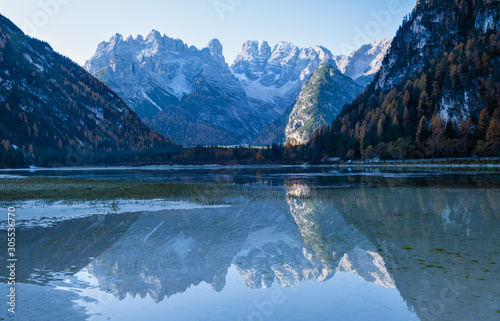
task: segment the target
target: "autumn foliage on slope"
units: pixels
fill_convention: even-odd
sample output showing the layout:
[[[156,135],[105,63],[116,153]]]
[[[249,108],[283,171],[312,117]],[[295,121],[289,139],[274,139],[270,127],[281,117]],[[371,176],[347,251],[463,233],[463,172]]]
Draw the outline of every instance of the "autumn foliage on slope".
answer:
[[[323,128],[314,133],[308,145],[309,160],[314,163],[328,156],[369,159],[374,157],[400,159],[413,158],[454,157],[475,155],[484,156],[500,156],[500,5],[498,0],[430,0],[419,2],[413,12],[406,18],[393,41],[391,51],[385,59],[381,71],[371,85],[350,104],[346,105],[338,118],[333,121],[332,126]]]

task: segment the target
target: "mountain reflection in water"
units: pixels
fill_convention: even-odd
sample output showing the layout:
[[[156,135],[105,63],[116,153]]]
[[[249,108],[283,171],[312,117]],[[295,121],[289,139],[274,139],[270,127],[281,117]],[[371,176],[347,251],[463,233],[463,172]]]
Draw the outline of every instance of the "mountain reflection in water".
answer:
[[[207,282],[217,293],[225,290],[227,273],[234,266],[249,288],[257,290],[269,289],[276,283],[285,288],[294,287],[305,281],[327,282],[340,272],[351,272],[364,281],[383,287],[397,289],[411,312],[421,320],[499,320],[500,314],[500,190],[490,189],[397,187],[337,189],[333,190],[311,189],[302,184],[289,185],[281,198],[272,199],[260,198],[241,200],[230,206],[88,217],[59,222],[49,227],[24,228],[21,232],[17,251],[30,257],[19,269],[18,281],[29,284],[49,283],[59,273],[73,275],[85,268],[98,281],[100,289],[112,293],[119,301],[129,297],[150,298],[158,303],[185,292],[190,288]]]

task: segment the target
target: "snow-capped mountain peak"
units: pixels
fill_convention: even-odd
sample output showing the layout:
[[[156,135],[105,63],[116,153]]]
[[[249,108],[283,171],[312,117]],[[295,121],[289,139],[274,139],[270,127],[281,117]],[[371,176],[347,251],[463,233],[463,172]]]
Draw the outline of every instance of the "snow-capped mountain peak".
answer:
[[[148,42],[161,41],[162,39],[161,33],[154,29],[148,34],[148,36],[146,38],[146,42]]]
[[[333,56],[327,49],[322,47],[308,48],[300,48],[289,42],[278,42],[271,51],[268,42],[248,41],[243,46],[242,51],[236,58],[231,67],[231,71],[240,81],[247,95],[253,104],[260,104],[265,103],[269,104],[269,110],[275,110],[277,115],[281,114],[293,103],[303,84],[314,72],[322,62],[330,61]]]
[[[242,51],[238,55],[235,60],[233,66],[238,62],[242,65],[247,65],[245,66],[240,66],[240,74],[245,74],[245,76],[251,80],[255,80],[258,78],[258,74],[253,74],[249,68],[245,68],[251,63],[256,65],[258,70],[263,69],[265,65],[270,58],[272,53],[271,49],[269,45],[266,41],[258,42],[260,41],[248,41],[243,44]]]
[[[217,39],[213,39],[208,43],[207,47],[213,55],[223,56],[223,47],[219,40]]]
[[[383,38],[383,39],[364,45],[350,54],[349,56],[337,56],[334,58],[340,71],[347,76],[355,80],[359,84],[364,86],[368,84],[373,80],[374,76],[380,69],[382,65],[382,62],[390,48],[391,47],[392,39],[388,38]]]

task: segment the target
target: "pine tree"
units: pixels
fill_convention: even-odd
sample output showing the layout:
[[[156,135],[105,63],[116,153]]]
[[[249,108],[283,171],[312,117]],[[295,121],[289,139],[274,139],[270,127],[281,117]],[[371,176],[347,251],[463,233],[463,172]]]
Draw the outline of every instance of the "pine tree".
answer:
[[[264,156],[262,150],[260,150],[256,153],[255,158],[257,162],[261,162],[264,161]]]
[[[405,131],[405,135],[411,123],[410,115],[407,107],[404,108],[403,117],[403,127]]]
[[[383,135],[385,123],[386,123],[386,118],[384,114],[383,113],[379,120],[377,126],[377,134],[380,138]]]
[[[490,149],[494,154],[498,154],[500,151],[500,121],[496,119],[494,119],[490,122],[486,135],[486,140],[487,144]]]
[[[10,140],[2,140],[1,144],[2,144],[5,151],[8,151],[10,149],[11,145],[9,141]]]
[[[464,157],[467,157],[468,145],[468,141],[470,136],[471,126],[472,122],[470,118],[468,120],[462,119],[459,129],[459,144]]]
[[[39,137],[38,128],[35,122],[33,125],[33,135],[36,139],[37,138]]]
[[[487,108],[483,108],[480,114],[480,115],[477,127],[478,140],[484,140],[489,123],[489,115],[486,109]]]
[[[419,104],[417,109],[419,114],[420,115],[424,115],[429,114],[431,107],[431,100],[429,96],[425,90],[421,93],[419,100]]]
[[[416,135],[416,139],[417,143],[423,143],[428,138],[430,131],[428,125],[428,121],[426,117],[424,116],[422,116],[420,120]]]
[[[410,94],[408,90],[406,90],[403,98],[403,105],[405,108],[409,107],[410,100],[411,98]]]
[[[432,119],[431,131],[431,135],[429,139],[429,148],[430,148],[427,152],[428,156],[432,156],[434,159],[436,151],[439,152],[443,149],[445,141],[445,134],[446,124],[444,120],[438,115],[440,114],[435,114]]]

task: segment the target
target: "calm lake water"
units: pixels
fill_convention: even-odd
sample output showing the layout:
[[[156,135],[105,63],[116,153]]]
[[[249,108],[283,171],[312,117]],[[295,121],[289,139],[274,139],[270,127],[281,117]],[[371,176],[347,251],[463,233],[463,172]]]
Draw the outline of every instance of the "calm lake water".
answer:
[[[187,184],[208,183],[220,188],[219,195],[225,195],[227,186],[237,187],[241,194],[227,193],[222,206],[201,206],[188,202],[168,203],[162,208],[146,209],[137,202],[137,211],[129,204],[126,212],[109,213],[95,212],[87,205],[85,215],[75,215],[61,204],[31,207],[19,204],[19,219],[25,214],[27,219],[19,222],[17,234],[17,304],[15,320],[348,320],[500,320],[500,176],[494,173],[423,171],[342,170],[322,167],[250,167],[152,168],[55,171],[25,171],[1,173],[7,175],[71,177],[120,180],[181,181]],[[0,277],[2,281],[0,320],[9,320],[6,278],[7,271],[4,267]],[[6,263],[7,243],[0,243],[0,261]],[[5,219],[1,218],[1,239],[6,240]],[[48,224],[44,217],[62,216]],[[30,217],[30,211],[47,213]]]

